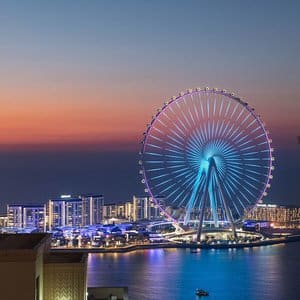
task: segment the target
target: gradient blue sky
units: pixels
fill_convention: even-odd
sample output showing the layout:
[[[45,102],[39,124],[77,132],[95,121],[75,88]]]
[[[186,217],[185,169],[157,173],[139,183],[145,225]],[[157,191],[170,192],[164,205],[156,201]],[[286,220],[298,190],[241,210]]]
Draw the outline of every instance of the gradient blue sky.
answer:
[[[278,168],[274,175],[273,187],[268,198],[270,202],[300,203],[298,181],[300,150],[295,137],[300,134],[300,54],[299,19],[300,3],[296,1],[0,1],[0,100],[2,108],[0,114],[0,160],[3,170],[0,180],[0,200],[2,204],[9,202],[41,202],[59,192],[103,192],[108,200],[123,200],[142,191],[136,172],[135,162],[141,134],[156,109],[168,98],[189,87],[206,86],[225,88],[235,92],[253,106],[267,124],[273,138]],[[80,155],[74,153],[74,149],[80,149]],[[87,174],[94,174],[92,180]]]

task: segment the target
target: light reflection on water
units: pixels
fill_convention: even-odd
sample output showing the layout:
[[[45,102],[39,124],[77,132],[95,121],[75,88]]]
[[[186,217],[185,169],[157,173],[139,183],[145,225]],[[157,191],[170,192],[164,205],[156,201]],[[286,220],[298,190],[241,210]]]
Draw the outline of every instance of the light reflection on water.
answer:
[[[239,299],[248,300],[265,299],[269,300],[292,299],[300,299],[300,261],[299,257],[300,249],[300,242],[283,245],[239,249],[217,250],[202,250],[197,253],[192,253],[187,249],[159,249],[143,250],[121,254],[122,253],[108,254],[90,254],[88,262],[88,286],[128,286],[130,300],[147,300],[168,299],[181,300],[195,299],[199,300],[194,293],[196,288],[202,288],[209,291],[209,299],[224,299],[232,300]]]

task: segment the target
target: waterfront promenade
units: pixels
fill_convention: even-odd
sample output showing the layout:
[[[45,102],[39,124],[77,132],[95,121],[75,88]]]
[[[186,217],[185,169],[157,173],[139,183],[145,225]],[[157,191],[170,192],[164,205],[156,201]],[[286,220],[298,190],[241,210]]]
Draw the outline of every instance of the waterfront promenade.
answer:
[[[124,253],[137,250],[155,249],[168,248],[173,248],[198,249],[218,249],[241,248],[249,248],[263,246],[281,244],[300,241],[300,235],[295,235],[293,236],[281,237],[261,240],[249,242],[237,243],[232,242],[230,243],[200,243],[202,244],[194,243],[177,243],[173,242],[155,243],[151,243],[128,245],[120,247],[100,247],[102,248],[94,247],[87,247],[83,248],[73,247],[58,247],[52,248],[52,252],[75,252],[98,253]]]

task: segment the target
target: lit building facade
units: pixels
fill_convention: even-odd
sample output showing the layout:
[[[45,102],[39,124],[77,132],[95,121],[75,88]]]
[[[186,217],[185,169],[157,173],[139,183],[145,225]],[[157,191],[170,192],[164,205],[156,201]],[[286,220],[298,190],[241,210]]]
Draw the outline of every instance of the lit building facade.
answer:
[[[292,206],[285,206],[270,204],[258,204],[250,211],[245,214],[245,219],[263,221],[268,221],[274,223],[274,225],[285,225],[300,224],[300,207]]]
[[[42,232],[45,228],[45,205],[7,205],[7,226],[17,228],[35,228]]]
[[[81,199],[77,197],[73,197],[70,195],[61,195],[58,199],[49,199],[47,207],[47,213],[48,221],[47,228],[50,230],[57,227],[70,226],[82,226],[82,203]]]
[[[7,219],[8,221],[7,215],[5,216],[0,216],[0,228],[3,227],[7,227]]]
[[[104,204],[103,211],[103,216],[104,220],[112,219],[127,219],[126,212],[126,203],[106,203],[108,204]]]
[[[103,195],[97,195],[88,194],[75,197],[71,195],[62,195],[56,199],[49,199],[47,207],[47,228],[50,230],[57,227],[71,226],[72,227],[81,227],[87,225],[91,225],[100,224],[103,219],[103,211],[104,199]]]
[[[83,219],[83,225],[93,225],[102,223],[103,219],[104,195],[91,194],[87,194],[85,195],[81,195],[80,197],[82,201]]]
[[[152,198],[153,197],[145,196],[140,197],[136,196],[133,196],[132,213],[133,221],[146,220],[155,220],[159,219],[163,216],[159,207],[160,206],[164,208],[164,197],[156,197],[156,199],[159,203],[159,206],[154,202]]]

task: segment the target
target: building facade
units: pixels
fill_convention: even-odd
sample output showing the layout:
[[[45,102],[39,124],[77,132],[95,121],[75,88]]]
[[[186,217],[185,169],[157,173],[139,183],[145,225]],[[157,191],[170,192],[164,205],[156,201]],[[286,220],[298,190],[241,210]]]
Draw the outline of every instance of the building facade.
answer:
[[[270,204],[258,204],[250,211],[245,214],[245,219],[251,220],[264,221],[268,221],[274,223],[274,225],[288,225],[299,224],[300,220],[300,207],[292,206],[285,206]]]
[[[54,300],[61,299],[84,300],[87,298],[87,282],[86,278],[87,274],[87,256],[82,253],[52,253],[50,248],[51,242],[51,234],[34,234],[6,234],[0,235],[0,267],[1,289],[1,299],[43,300]]]
[[[7,226],[17,228],[35,228],[40,231],[44,231],[45,227],[45,205],[7,205]]]
[[[157,220],[161,218],[162,217],[162,213],[159,207],[159,206],[163,208],[164,206],[164,197],[156,197],[156,202],[157,200],[159,205],[158,205],[153,201],[152,197],[146,196],[133,196],[132,211],[132,215],[133,221],[146,220]]]
[[[69,195],[62,195],[56,199],[49,199],[47,207],[47,228],[50,230],[57,227],[62,227],[66,226],[75,227],[83,227],[81,226],[100,224],[103,219],[103,211],[104,199],[103,195],[96,195],[88,194],[86,195],[75,196]]]
[[[88,225],[93,225],[102,223],[103,219],[104,195],[90,194],[86,194],[80,196],[82,203],[83,218],[82,220],[83,226]]]

